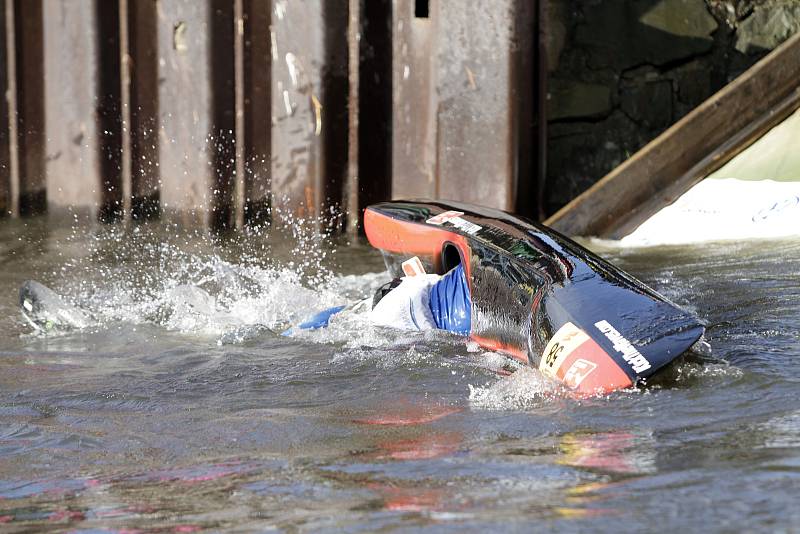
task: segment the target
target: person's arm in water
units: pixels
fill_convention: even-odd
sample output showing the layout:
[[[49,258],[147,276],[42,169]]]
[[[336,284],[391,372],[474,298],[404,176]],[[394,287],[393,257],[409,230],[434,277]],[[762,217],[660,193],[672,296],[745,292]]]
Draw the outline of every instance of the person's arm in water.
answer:
[[[408,330],[423,330],[440,329],[463,335],[469,335],[471,328],[471,301],[467,282],[463,267],[459,265],[444,275],[420,274],[397,279],[384,285],[376,292],[370,317],[374,324]],[[285,331],[283,335],[291,335],[295,329],[309,330],[327,327],[332,316],[344,310],[346,306],[337,306],[319,312],[296,326]]]

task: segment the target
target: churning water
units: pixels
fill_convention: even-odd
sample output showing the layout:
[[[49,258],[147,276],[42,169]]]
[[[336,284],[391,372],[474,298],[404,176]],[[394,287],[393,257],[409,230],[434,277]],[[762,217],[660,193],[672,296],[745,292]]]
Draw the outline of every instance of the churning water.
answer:
[[[298,223],[225,241],[157,225],[128,229],[55,224],[45,218],[0,225],[0,530],[139,531],[190,532],[200,530],[374,531],[395,529],[612,531],[673,530],[792,530],[800,519],[800,448],[800,241],[735,242],[666,248],[601,250],[603,255],[707,321],[711,353],[677,365],[660,384],[577,401],[535,371],[523,368],[509,374],[507,360],[442,332],[413,334],[372,327],[358,306],[334,318],[329,329],[284,336],[281,332],[322,307],[359,302],[384,281],[380,256],[364,244],[332,244]],[[90,326],[36,335],[17,310],[17,288],[27,278],[38,279],[90,313]]]

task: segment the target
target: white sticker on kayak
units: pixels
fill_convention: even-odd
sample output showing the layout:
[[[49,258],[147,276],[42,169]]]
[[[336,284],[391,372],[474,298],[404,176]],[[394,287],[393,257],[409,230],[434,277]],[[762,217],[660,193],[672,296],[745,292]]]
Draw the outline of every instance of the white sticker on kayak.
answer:
[[[448,222],[466,233],[470,235],[474,235],[483,228],[460,217],[456,217],[446,221]]]
[[[447,223],[451,224],[457,228],[470,235],[474,235],[483,228],[460,217],[465,213],[457,211],[448,211],[428,219],[426,222],[431,224],[440,225]]]
[[[539,365],[539,370],[544,374],[557,379],[557,372],[568,356],[589,339],[588,335],[571,322],[567,322],[555,333],[546,346],[542,354]]]
[[[623,359],[629,364],[636,373],[640,373],[650,368],[651,364],[624,336],[606,321],[602,320],[595,323],[595,327],[607,337],[613,344],[613,349],[622,354]]]
[[[447,211],[440,214],[430,218],[425,222],[436,225],[440,225],[449,220],[456,217],[459,217],[465,213],[456,211]]]
[[[564,375],[563,381],[568,387],[577,388],[583,380],[597,368],[597,364],[580,358],[573,363]]]

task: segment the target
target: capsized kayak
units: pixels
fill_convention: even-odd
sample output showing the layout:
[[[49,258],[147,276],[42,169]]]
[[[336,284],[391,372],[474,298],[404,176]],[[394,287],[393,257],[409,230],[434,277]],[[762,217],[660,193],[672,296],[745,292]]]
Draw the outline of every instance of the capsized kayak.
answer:
[[[472,302],[470,337],[484,348],[503,353],[546,374],[581,393],[597,394],[641,384],[689,349],[703,335],[704,327],[699,319],[636,279],[571,240],[540,224],[499,210],[462,203],[439,201],[395,201],[371,205],[365,210],[364,223],[367,237],[372,246],[382,251],[388,269],[394,277],[403,276],[402,263],[417,256],[427,271],[443,274],[461,263],[465,270]]]

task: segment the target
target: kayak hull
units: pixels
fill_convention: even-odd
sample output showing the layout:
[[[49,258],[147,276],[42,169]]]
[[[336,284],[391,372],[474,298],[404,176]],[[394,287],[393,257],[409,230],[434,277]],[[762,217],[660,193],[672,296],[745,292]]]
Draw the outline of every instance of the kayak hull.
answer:
[[[697,317],[677,306],[649,287],[562,235],[533,221],[497,210],[463,203],[436,201],[396,201],[370,205],[365,212],[365,230],[370,243],[382,252],[388,269],[393,276],[402,276],[401,262],[417,256],[427,271],[443,274],[461,262],[464,267],[472,299],[471,338],[484,348],[504,353],[520,362],[534,367],[578,392],[590,394],[604,393],[640,384],[689,349],[703,335],[704,327]]]

